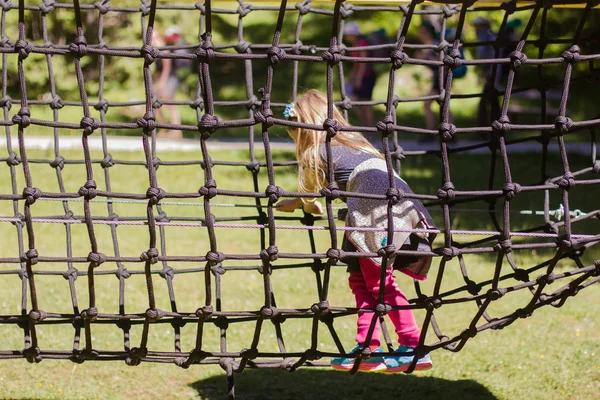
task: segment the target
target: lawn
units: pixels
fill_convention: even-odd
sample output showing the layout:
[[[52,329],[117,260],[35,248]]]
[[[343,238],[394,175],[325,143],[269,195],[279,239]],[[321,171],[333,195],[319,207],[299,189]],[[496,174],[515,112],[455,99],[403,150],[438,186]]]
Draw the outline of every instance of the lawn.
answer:
[[[236,378],[236,393],[240,399],[301,399],[373,398],[390,395],[408,399],[595,399],[600,391],[600,352],[597,347],[600,291],[596,284],[568,300],[562,308],[546,307],[500,331],[486,330],[469,341],[459,354],[441,350],[433,352],[434,369],[413,375],[360,374],[352,376],[327,369],[303,369],[291,374],[281,370],[247,370]],[[137,367],[127,367],[124,362],[86,362],[82,364],[45,359],[37,365],[20,359],[0,361],[0,398],[189,398],[220,399],[228,397],[223,370],[216,366],[192,366],[186,371],[171,364],[142,363]],[[308,268],[274,269],[271,281],[279,308],[306,308],[318,301],[314,273]],[[223,310],[258,310],[264,303],[263,276],[256,270],[226,272],[222,278],[221,306]],[[68,281],[61,276],[41,275],[48,271],[67,271],[66,263],[40,263],[34,266],[40,310],[73,314],[73,306]],[[490,154],[451,156],[451,177],[457,189],[470,190],[487,188]],[[402,163],[402,175],[417,193],[435,193],[441,183],[441,164],[438,158],[409,157]],[[205,227],[166,227],[165,243],[167,255],[205,255],[209,248]],[[168,192],[195,192],[204,183],[204,173],[198,164],[181,165],[161,165],[157,172],[158,185]],[[176,307],[180,312],[193,312],[205,302],[203,273],[176,274],[173,282]],[[227,254],[258,254],[261,249],[258,229],[216,228],[218,250]],[[109,169],[112,192],[145,193],[148,187],[148,172],[144,166],[118,163]],[[67,253],[64,224],[34,224],[36,248],[42,256],[64,257]],[[434,312],[443,333],[452,337],[466,328],[478,309],[473,303],[443,306]],[[44,191],[59,192],[55,170],[48,165],[55,153],[30,150],[33,185]],[[150,246],[147,226],[118,226],[117,233],[120,255],[137,257]],[[71,325],[40,324],[37,329],[41,349],[72,350],[74,329]],[[113,274],[96,275],[96,305],[100,313],[119,313],[119,282]],[[0,283],[0,316],[21,314],[21,281],[16,274],[3,274]],[[250,172],[245,167],[214,166],[215,179],[220,189],[254,191]],[[282,325],[287,351],[303,351],[310,347],[311,319],[289,319]],[[144,275],[135,273],[125,281],[125,313],[143,313],[148,307],[148,295]],[[540,154],[510,154],[514,182],[529,184],[539,181]],[[493,230],[488,214],[475,212],[487,205],[476,203],[453,213],[453,229]],[[123,331],[109,324],[92,324],[94,349],[119,351],[123,350]],[[331,305],[353,307],[353,299],[346,282],[346,273],[343,267],[333,268],[328,297]],[[309,253],[310,249],[306,231],[277,230],[277,245],[281,253]],[[250,347],[255,322],[231,324],[227,332],[227,351],[237,351]],[[477,282],[492,278],[496,255],[465,255],[469,276]],[[157,351],[174,351],[174,333],[171,324],[151,324],[148,347]],[[598,187],[578,185],[569,192],[571,207],[590,212],[597,208]],[[503,316],[526,304],[532,295],[523,289],[503,297],[488,310],[495,316]],[[0,222],[0,258],[19,256],[16,228],[10,223]],[[0,351],[23,349],[23,330],[11,324],[0,325]],[[202,206],[177,204],[174,199],[164,199],[163,211],[170,217],[197,218],[205,215]],[[75,193],[87,178],[82,164],[67,164],[62,171],[66,191]],[[543,194],[523,192],[510,203],[514,210],[543,210]],[[84,257],[91,251],[86,226],[73,224],[72,254]],[[355,331],[355,315],[335,319],[335,327],[346,349],[352,348]],[[553,251],[515,251],[518,266],[526,269],[552,257]],[[62,202],[38,200],[32,207],[33,217],[65,215]],[[172,310],[166,281],[158,275],[152,275],[158,309]],[[123,217],[146,217],[146,203],[115,203],[113,212]],[[464,285],[456,258],[445,269],[442,291]],[[260,351],[277,352],[276,334],[269,322],[263,328],[258,347]],[[276,184],[288,190],[296,190],[294,167],[281,167],[276,169]],[[95,225],[100,252],[115,255],[109,226]],[[216,217],[255,216],[254,208],[213,206],[212,211]],[[81,275],[74,283],[79,310],[88,308],[88,279]],[[186,352],[194,348],[196,324],[186,324],[181,331],[181,349]],[[249,161],[247,151],[211,151],[212,160]],[[204,335],[203,350],[219,351],[219,331],[209,324]],[[512,221],[513,230],[544,224],[543,217],[515,215]],[[199,160],[199,153],[157,153],[162,161]],[[139,152],[111,152],[114,159],[128,162],[145,160],[140,146]],[[0,194],[12,193],[9,167],[0,167]],[[333,340],[322,325],[317,349],[335,352]],[[216,204],[252,204],[252,199],[218,196],[210,201]],[[324,252],[331,246],[327,231],[315,232],[318,252]],[[575,233],[598,233],[598,220],[574,225]],[[398,276],[399,284],[410,299],[417,295],[409,278]],[[571,154],[570,161],[573,171],[589,165],[589,158]],[[550,176],[562,175],[559,155],[550,155]],[[96,163],[93,172],[99,188],[106,188],[105,171]],[[107,216],[107,203],[95,201],[91,208],[93,216]],[[131,346],[138,346],[143,331],[140,324],[131,328]],[[593,263],[600,254],[594,247],[583,255],[584,266]],[[175,271],[203,266],[188,262],[168,262]],[[0,216],[13,217],[12,202],[0,202]],[[67,160],[82,160],[82,152],[66,151],[60,153]],[[16,166],[18,194],[24,188],[22,166]],[[68,201],[74,215],[83,215],[82,202]],[[274,160],[291,160],[294,154],[276,150]],[[261,192],[267,186],[266,169],[262,168],[258,179]],[[143,271],[143,263],[124,263],[131,272]],[[560,273],[575,267],[568,258],[559,264]],[[226,261],[224,265],[258,265],[257,261]],[[115,263],[105,263],[95,270],[99,272],[116,270]],[[559,207],[560,193],[551,193],[551,208]],[[421,286],[424,293],[432,293],[434,278]],[[502,167],[497,165],[496,186],[502,187]],[[0,273],[15,269],[15,264],[0,264]],[[433,218],[440,224],[442,214],[434,209]],[[565,283],[556,282],[545,291],[550,292]],[[416,311],[417,321],[422,322],[425,313]],[[102,160],[102,153],[92,153],[92,159]],[[283,225],[300,224],[296,221],[278,221]],[[86,264],[76,264],[77,270],[86,271]],[[456,236],[458,242],[468,241],[470,237]],[[291,262],[287,259],[274,262],[275,266]],[[427,343],[437,340],[431,330]],[[264,152],[257,151],[257,159],[264,160]],[[512,286],[516,281],[508,280],[502,286]],[[152,270],[159,271],[163,265],[157,263]],[[431,275],[437,273],[437,260]]]

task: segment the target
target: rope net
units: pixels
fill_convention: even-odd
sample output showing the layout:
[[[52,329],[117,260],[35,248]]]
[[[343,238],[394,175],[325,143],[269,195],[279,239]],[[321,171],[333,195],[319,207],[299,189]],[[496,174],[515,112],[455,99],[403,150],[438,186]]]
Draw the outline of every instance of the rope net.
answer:
[[[129,365],[150,362],[172,363],[185,368],[193,364],[218,364],[226,371],[233,391],[233,374],[249,367],[279,367],[292,371],[300,367],[329,365],[324,358],[347,353],[336,331],[337,319],[362,311],[374,311],[374,319],[395,308],[381,301],[374,310],[363,310],[331,303],[328,295],[332,273],[345,259],[360,255],[341,251],[339,237],[345,229],[336,218],[336,199],[342,196],[381,198],[392,204],[402,197],[422,200],[438,220],[438,239],[430,255],[435,256],[428,289],[416,281],[411,306],[422,315],[422,336],[415,353],[420,356],[440,348],[456,352],[481,331],[502,328],[546,305],[557,307],[600,279],[600,261],[584,259],[584,251],[600,242],[594,221],[600,210],[576,210],[569,200],[575,190],[598,195],[600,164],[596,149],[596,134],[600,121],[598,114],[572,119],[566,109],[575,101],[569,87],[579,81],[597,85],[600,76],[598,36],[590,35],[586,22],[598,18],[597,1],[580,4],[578,20],[569,38],[553,38],[547,23],[550,14],[558,12],[551,2],[486,4],[433,5],[415,1],[406,4],[362,5],[345,2],[260,5],[243,2],[219,9],[210,2],[178,5],[144,1],[134,7],[118,7],[106,1],[87,4],[46,1],[33,5],[2,0],[2,121],[6,134],[5,179],[13,189],[0,195],[4,209],[0,224],[13,224],[19,255],[0,258],[3,277],[20,280],[21,313],[0,315],[1,325],[19,328],[24,347],[0,351],[0,359],[23,358],[35,363],[45,359],[94,360],[123,360]],[[328,131],[326,149],[329,155],[331,140],[341,128],[362,132],[381,148],[389,167],[390,181],[402,158],[425,157],[443,169],[440,189],[429,193],[406,194],[391,187],[386,196],[342,192],[331,183],[320,193],[294,193],[279,187],[276,170],[293,166],[296,162],[274,159],[271,148],[274,130],[301,124],[282,118],[283,109],[303,85],[299,71],[309,67],[321,72],[329,105],[336,104],[348,118],[353,107],[380,107],[386,115],[373,126],[342,127],[334,120],[331,106],[325,125],[312,128]],[[342,43],[344,24],[378,11],[397,22],[397,34],[393,42],[368,47],[384,53],[354,58]],[[164,102],[155,95],[152,76],[153,62],[168,58],[197,62],[196,98]],[[153,47],[152,40],[157,15],[175,10],[198,15],[198,43],[168,48]],[[518,13],[525,22],[518,41],[485,43],[461,41],[466,23],[483,11],[501,14],[500,34],[506,27],[509,16]],[[344,89],[345,74],[354,62],[371,63],[387,69],[389,85],[386,97],[367,101],[352,101]],[[273,279],[277,271],[294,267],[314,276],[317,290],[313,303],[300,308],[278,308]],[[145,101],[114,101],[108,88],[104,64],[121,59],[138,61],[144,77]],[[263,288],[254,290],[261,307],[234,311],[222,309],[223,273],[260,273]],[[199,134],[200,154],[189,160],[162,161],[157,156],[156,129],[176,129]],[[489,187],[473,190],[454,186],[452,160],[474,150],[489,154]],[[483,126],[456,126],[450,116],[450,102],[485,97],[501,99],[500,113]],[[398,95],[394,84],[403,65],[439,70],[440,94],[409,97]],[[482,93],[456,93],[461,81],[452,79],[458,67],[489,66],[495,75],[504,73],[504,87]],[[243,63],[245,91],[235,100],[216,100],[213,82],[215,63]],[[209,146],[221,133],[233,130],[247,130],[248,162],[212,160]],[[105,21],[113,15],[133,15],[140,23],[140,46],[130,47],[104,41]],[[509,161],[511,148],[532,143],[540,156],[538,181],[519,183]],[[275,212],[273,205],[280,199],[300,196],[319,197],[327,204],[324,218],[304,214],[301,219]],[[251,229],[258,234],[261,247],[251,254],[223,253],[218,233],[218,229]],[[107,134],[118,128],[141,138],[144,160],[129,161],[112,158]],[[49,276],[67,279],[73,312],[55,312],[36,288]],[[417,128],[403,120],[402,105],[429,101],[440,102],[438,129]],[[156,170],[184,166],[203,170],[205,181],[187,182],[186,190],[172,192],[162,189]],[[447,335],[435,318],[439,309],[465,303],[477,305],[464,330]],[[534,196],[543,207],[543,223],[514,230],[514,197]],[[37,54],[47,68],[51,97],[28,98],[26,66]],[[244,27],[245,17],[260,13],[277,16],[271,43],[250,43]],[[53,159],[29,159],[25,137],[43,126],[53,129]],[[59,59],[68,59],[79,89],[80,98],[60,99],[52,66]],[[63,224],[67,256],[46,256],[37,246],[47,224]],[[536,121],[518,124],[511,121],[511,106],[521,93],[535,92],[540,100]],[[409,28],[426,16],[442,26],[439,45],[426,45],[407,41]],[[212,172],[223,166],[246,170],[254,191],[221,189]],[[310,347],[292,352],[285,341],[285,322],[294,319],[311,323]],[[197,125],[160,123],[156,118],[156,110],[166,104],[191,107],[197,112]],[[95,281],[106,274],[118,277],[119,310],[99,307]],[[73,43],[51,43],[45,22],[58,11],[70,14]],[[169,227],[201,231],[203,236],[184,254],[168,254]],[[114,180],[126,180],[130,166],[146,167],[149,180],[146,194],[112,190]],[[71,326],[72,349],[59,349],[42,342],[40,331],[46,324]],[[144,276],[146,312],[125,311],[128,278]],[[331,25],[330,36],[315,43],[302,42],[303,21],[314,15]],[[94,338],[94,331],[108,325],[123,331],[123,349],[106,351]],[[227,348],[227,332],[240,322],[253,324],[253,334],[246,349]],[[575,136],[589,143],[585,166],[574,171],[571,166],[566,138]],[[276,234],[293,229],[296,242],[306,235],[311,251],[300,253],[282,252]],[[82,158],[65,159],[59,146],[66,130],[80,131]],[[225,16],[238,17],[237,41],[216,42],[216,21]],[[464,230],[455,218],[464,211],[487,213],[489,230]],[[521,308],[493,314],[493,303],[514,292],[530,293]],[[173,345],[169,350],[154,349],[148,337],[161,324],[171,324]],[[131,249],[123,226],[140,226],[149,233],[147,249]],[[54,168],[60,191],[41,190],[33,172],[37,168]],[[241,217],[212,215],[233,196],[252,213]],[[97,58],[98,97],[90,101],[85,62]],[[68,164],[84,165],[86,175],[80,190],[69,190]],[[439,146],[433,150],[403,150],[402,141],[431,136]],[[464,59],[458,50],[492,45],[495,57],[486,59]],[[109,122],[110,113],[142,105],[146,111],[127,122]],[[475,281],[478,256],[494,257],[496,267],[483,280]],[[62,215],[33,215],[41,200],[61,201]],[[446,289],[443,278],[453,262],[459,269],[465,284]],[[277,349],[269,352],[258,347],[262,332],[273,325]],[[36,41],[27,35],[26,15],[33,15],[41,22],[42,37]],[[198,293],[176,293],[176,280],[199,278]],[[139,216],[118,215],[114,210],[120,201],[146,208]],[[377,253],[361,253],[360,257],[391,257],[395,254],[420,255],[387,245]],[[76,234],[90,239],[88,257],[72,255]],[[167,214],[165,208],[176,203],[202,206],[182,215]],[[551,175],[549,147],[557,145],[560,155],[559,174]],[[83,114],[80,123],[60,122],[61,108]],[[95,136],[102,137],[102,159],[94,159],[88,143]],[[83,277],[89,298],[82,308],[74,281]],[[98,231],[107,225],[113,249],[98,246]],[[33,105],[50,107],[53,117],[39,119],[29,109]],[[518,81],[519,72],[526,68],[537,71],[538,81]],[[197,308],[180,311],[177,300],[193,296]],[[92,20],[98,24],[97,37],[84,36],[84,24]],[[240,118],[220,118],[216,110],[243,110]],[[413,57],[415,50],[435,51],[437,61]],[[321,336],[327,336],[335,346],[326,352],[317,347]],[[183,327],[195,342],[192,349],[182,349]],[[553,89],[561,104],[553,111],[546,104]],[[18,82],[7,78],[11,60],[17,65]],[[278,70],[292,69],[290,81],[277,81]],[[206,347],[207,335],[219,336],[218,348]],[[561,72],[558,82],[545,76],[548,67]],[[479,139],[466,145],[454,139],[476,134]],[[523,257],[538,251],[552,251],[550,258]],[[281,32],[294,32],[292,42],[284,43]],[[455,26],[455,39],[447,40],[444,31]],[[18,12],[18,30],[6,21]],[[164,287],[168,292],[168,303],[156,298]],[[18,86],[19,99],[9,97],[9,88]],[[510,43],[514,49],[509,55],[501,50]],[[82,201],[82,216],[72,211]],[[136,343],[131,330],[141,326]],[[386,329],[382,329],[390,350],[392,346]],[[264,162],[255,152],[264,148]],[[388,235],[394,233],[390,214]],[[104,188],[95,181],[104,177]],[[360,361],[369,354],[354,355]]]

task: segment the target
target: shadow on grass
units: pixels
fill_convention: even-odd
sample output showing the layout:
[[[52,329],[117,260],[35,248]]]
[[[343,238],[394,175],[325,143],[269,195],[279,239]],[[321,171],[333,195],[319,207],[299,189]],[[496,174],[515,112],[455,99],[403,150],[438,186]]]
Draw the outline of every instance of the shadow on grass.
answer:
[[[399,398],[404,400],[417,399],[430,399],[491,400],[496,398],[487,388],[473,380],[465,380],[453,381],[439,378],[400,374],[363,373],[352,376],[348,374],[324,369],[305,369],[290,373],[283,370],[252,369],[235,376],[235,386],[236,399],[311,399],[311,400]],[[219,375],[190,384],[203,399],[227,399],[227,385],[225,376]]]

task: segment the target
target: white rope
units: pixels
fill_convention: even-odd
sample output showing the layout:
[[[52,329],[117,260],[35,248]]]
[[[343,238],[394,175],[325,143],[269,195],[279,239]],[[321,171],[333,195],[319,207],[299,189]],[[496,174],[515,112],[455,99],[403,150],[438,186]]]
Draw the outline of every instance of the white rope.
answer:
[[[120,199],[92,199],[90,203],[106,203],[111,204],[115,203],[130,204],[142,204],[147,205],[148,200]],[[225,203],[216,203],[210,202],[211,207],[224,207],[247,208],[257,208],[257,204]],[[189,202],[167,201],[161,201],[159,205],[168,205],[191,206],[204,207],[204,202]],[[537,210],[512,210],[511,208],[510,212],[515,214],[526,215],[544,216],[546,212]],[[554,217],[557,221],[561,221],[564,217],[564,207],[561,203],[558,209],[554,210],[549,210],[548,214]],[[454,208],[451,212],[485,213],[489,213],[491,210],[483,209],[468,209]],[[84,199],[50,198],[41,198],[37,200],[48,201],[55,201],[84,202]],[[569,212],[571,217],[576,218],[589,214],[576,209]],[[337,210],[347,208],[344,206],[332,206]],[[430,208],[429,211],[437,211],[442,212],[437,208]],[[261,204],[260,207],[267,207]]]
[[[92,224],[101,225],[147,226],[149,221],[129,221],[107,220],[92,220]],[[235,229],[265,229],[269,228],[269,224],[242,224],[214,223],[213,227]],[[84,224],[86,220],[80,219],[35,218],[32,218],[32,222],[37,223],[80,224]],[[275,225],[275,229],[286,230],[305,230],[322,231],[329,230],[329,226],[308,226],[286,225]],[[458,230],[450,230],[450,234],[459,235],[495,236],[504,234],[498,231],[480,231]],[[157,222],[154,223],[158,226],[173,227],[206,227],[206,224],[199,222]],[[548,233],[521,232],[515,233],[509,232],[509,237],[527,237],[550,238],[557,238],[561,235]],[[386,232],[387,228],[363,227],[336,227],[335,231],[373,231]],[[432,229],[395,229],[394,232],[425,233],[444,233],[444,230]],[[0,217],[0,222],[11,222],[9,223],[23,222],[22,219],[15,217]],[[571,235],[572,238],[591,238],[596,237],[599,235]]]

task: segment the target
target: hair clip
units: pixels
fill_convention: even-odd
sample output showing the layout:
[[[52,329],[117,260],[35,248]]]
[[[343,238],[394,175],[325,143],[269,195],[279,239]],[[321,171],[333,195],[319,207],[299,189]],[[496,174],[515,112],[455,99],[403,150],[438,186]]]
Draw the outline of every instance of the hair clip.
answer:
[[[297,117],[297,113],[294,107],[294,104],[292,103],[287,105],[283,113],[283,115],[287,118]]]

